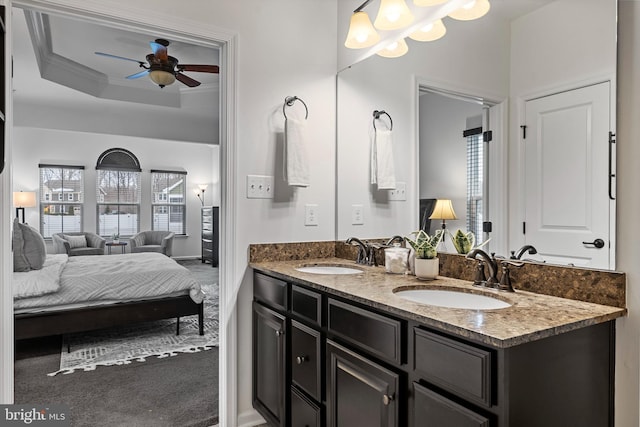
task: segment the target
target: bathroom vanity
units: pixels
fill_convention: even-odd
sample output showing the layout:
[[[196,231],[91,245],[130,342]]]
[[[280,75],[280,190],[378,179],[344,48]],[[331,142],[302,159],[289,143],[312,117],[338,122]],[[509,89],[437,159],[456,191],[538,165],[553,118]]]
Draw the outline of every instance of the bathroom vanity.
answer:
[[[478,291],[467,281],[441,277],[432,282],[420,282],[414,276],[386,274],[383,267],[360,266],[344,259],[328,258],[319,260],[260,262],[250,264],[254,270],[253,333],[253,404],[270,425],[287,427],[322,426],[372,427],[377,426],[492,427],[613,426],[613,402],[615,318],[625,315],[626,309],[521,291],[506,294],[489,291],[481,292],[509,303],[507,309],[477,310],[440,307],[406,300],[394,294],[399,289],[439,288],[465,293]],[[302,272],[295,269],[311,263],[348,265],[362,271],[355,274],[318,274]]]

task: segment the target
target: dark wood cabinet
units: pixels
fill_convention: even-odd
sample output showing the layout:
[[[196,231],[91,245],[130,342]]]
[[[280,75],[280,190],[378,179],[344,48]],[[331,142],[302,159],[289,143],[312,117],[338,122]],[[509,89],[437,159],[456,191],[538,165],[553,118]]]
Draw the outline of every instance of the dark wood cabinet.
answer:
[[[256,272],[254,276],[254,406],[271,426],[294,427],[328,426],[333,427],[561,427],[572,425],[583,427],[613,427],[613,402],[615,330],[614,320],[538,340],[531,340],[506,348],[492,346],[380,309],[308,285]]]
[[[218,266],[219,230],[219,207],[201,207],[201,259],[203,263],[207,262],[211,263],[214,267]]]
[[[327,341],[327,399],[329,426],[334,427],[392,427],[399,426],[399,413],[398,396],[400,385],[400,375],[332,341]]]
[[[286,349],[287,322],[285,317],[266,307],[257,302],[253,302],[253,404],[271,425],[286,427],[285,401],[287,377]]]

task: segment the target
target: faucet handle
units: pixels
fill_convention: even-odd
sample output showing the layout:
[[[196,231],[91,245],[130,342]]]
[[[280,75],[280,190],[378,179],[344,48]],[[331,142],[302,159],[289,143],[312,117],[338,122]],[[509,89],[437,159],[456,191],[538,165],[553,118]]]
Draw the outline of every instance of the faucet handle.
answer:
[[[484,268],[484,264],[482,261],[478,261],[477,265],[476,266],[476,274],[473,283],[474,286],[485,286],[486,284],[486,277]]]
[[[512,285],[510,275],[510,267],[521,268],[524,264],[523,262],[519,262],[508,260],[501,261],[502,269],[502,275],[500,281],[501,282],[497,285],[497,289],[502,291],[515,292]]]

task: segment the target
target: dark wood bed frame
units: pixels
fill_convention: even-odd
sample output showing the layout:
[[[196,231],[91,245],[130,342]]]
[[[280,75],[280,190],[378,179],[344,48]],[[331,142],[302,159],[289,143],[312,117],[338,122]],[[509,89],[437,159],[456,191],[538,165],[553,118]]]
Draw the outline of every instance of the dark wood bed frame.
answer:
[[[16,340],[87,331],[141,322],[173,318],[177,319],[176,331],[179,335],[179,317],[198,314],[199,334],[204,336],[204,305],[193,302],[189,295],[182,296],[138,301],[57,311],[51,312],[14,314],[14,335]]]

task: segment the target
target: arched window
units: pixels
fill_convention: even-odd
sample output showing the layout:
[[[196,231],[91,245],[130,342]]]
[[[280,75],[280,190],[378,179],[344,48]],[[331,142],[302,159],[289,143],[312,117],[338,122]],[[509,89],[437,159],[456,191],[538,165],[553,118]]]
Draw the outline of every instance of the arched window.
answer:
[[[122,237],[135,235],[139,230],[141,194],[141,171],[140,164],[135,155],[126,149],[118,148],[113,148],[101,153],[96,164],[97,218],[96,232],[102,236],[112,236],[116,234]]]

